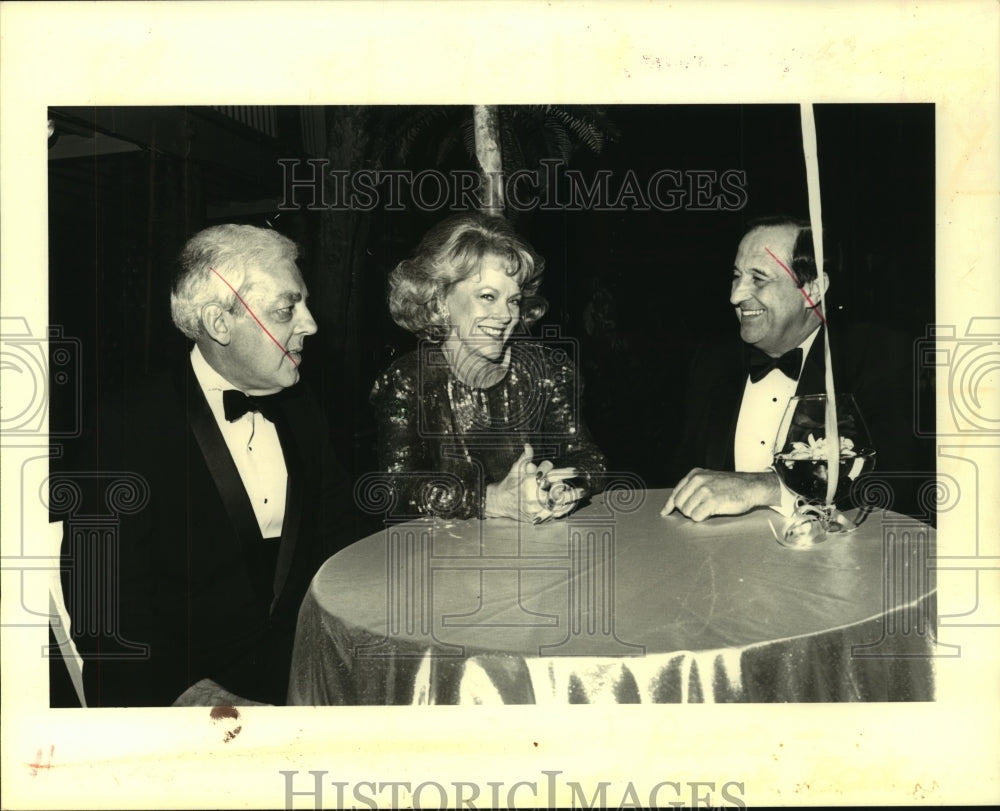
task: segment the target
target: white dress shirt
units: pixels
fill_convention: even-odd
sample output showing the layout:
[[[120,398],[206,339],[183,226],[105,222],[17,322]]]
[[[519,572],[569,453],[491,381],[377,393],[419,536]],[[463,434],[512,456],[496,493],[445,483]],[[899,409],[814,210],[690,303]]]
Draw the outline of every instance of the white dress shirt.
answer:
[[[734,449],[735,470],[739,472],[760,472],[772,468],[776,436],[789,401],[795,392],[803,368],[794,381],[778,369],[773,369],[755,384],[747,376],[735,434]],[[795,495],[782,486],[782,503],[770,506],[789,516],[794,511]],[[803,351],[802,367],[819,330],[818,326],[800,345]]]
[[[281,534],[286,503],[287,469],[275,425],[258,412],[249,412],[233,422],[226,421],[223,402],[223,391],[236,388],[210,366],[196,345],[191,354],[192,367],[229,450],[249,498],[263,538],[278,538]]]

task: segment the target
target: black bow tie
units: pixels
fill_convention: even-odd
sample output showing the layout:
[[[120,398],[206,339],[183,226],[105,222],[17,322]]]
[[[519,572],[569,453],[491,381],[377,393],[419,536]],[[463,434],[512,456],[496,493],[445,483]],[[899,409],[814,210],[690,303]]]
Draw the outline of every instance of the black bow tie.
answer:
[[[223,395],[224,414],[227,421],[234,422],[248,412],[258,412],[272,422],[276,421],[278,399],[281,393],[264,396],[249,396],[237,390],[224,390]]]
[[[776,368],[793,380],[797,380],[802,364],[802,348],[798,347],[777,358],[771,356],[756,347],[750,347],[750,376],[751,382],[755,383],[761,380],[771,371]]]

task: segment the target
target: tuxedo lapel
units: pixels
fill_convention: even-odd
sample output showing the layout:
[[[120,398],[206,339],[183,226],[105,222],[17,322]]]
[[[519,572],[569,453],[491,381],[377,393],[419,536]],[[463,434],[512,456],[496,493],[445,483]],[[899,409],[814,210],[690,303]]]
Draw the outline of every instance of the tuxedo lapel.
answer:
[[[744,345],[742,341],[735,351],[726,351],[712,381],[707,406],[710,412],[706,422],[710,428],[709,435],[706,439],[706,467],[715,470],[730,470],[734,468],[734,438],[748,372],[748,364]]]
[[[286,503],[274,581],[274,597],[271,607],[273,611],[282,593],[289,574],[300,532],[304,505],[305,472],[302,458],[297,445],[287,409],[283,403],[276,426],[286,465],[287,475]]]
[[[825,328],[821,327],[812,343],[810,350],[803,364],[803,368],[795,392],[796,396],[825,393],[826,389],[825,376]]]
[[[180,382],[185,395],[188,420],[228,515],[240,538],[244,561],[255,561],[263,539],[247,492],[213,414],[188,362],[188,372]],[[292,396],[280,402],[275,424],[287,471],[286,500],[274,579],[266,598],[273,613],[288,578],[300,532],[305,502],[305,472],[303,460],[291,426]]]
[[[188,422],[231,523],[240,538],[241,550],[245,563],[254,560],[256,551],[264,543],[250,500],[234,462],[205,397],[190,367],[190,362],[186,360],[186,370],[179,375],[176,381],[185,404]]]

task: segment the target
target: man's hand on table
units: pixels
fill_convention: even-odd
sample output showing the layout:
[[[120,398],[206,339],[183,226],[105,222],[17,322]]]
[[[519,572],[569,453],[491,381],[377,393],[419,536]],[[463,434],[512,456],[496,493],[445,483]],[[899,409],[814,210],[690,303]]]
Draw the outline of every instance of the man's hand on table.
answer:
[[[675,510],[696,522],[717,515],[739,515],[756,507],[780,504],[781,490],[777,476],[772,470],[756,473],[713,471],[695,467],[677,483],[660,514],[664,516]]]

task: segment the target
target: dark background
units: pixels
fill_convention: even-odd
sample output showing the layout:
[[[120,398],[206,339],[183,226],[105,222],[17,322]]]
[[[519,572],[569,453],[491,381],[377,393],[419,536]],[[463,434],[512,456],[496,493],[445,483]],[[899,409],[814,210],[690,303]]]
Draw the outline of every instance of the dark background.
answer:
[[[324,404],[346,463],[355,476],[374,468],[374,426],[366,398],[377,373],[416,340],[390,322],[385,302],[386,275],[447,210],[309,210],[309,195],[298,189],[290,209],[282,160],[328,159],[330,169],[470,169],[475,166],[466,146],[471,107],[179,107],[51,108],[56,130],[49,147],[49,321],[82,343],[79,383],[83,414],[59,387],[52,389],[51,430],[93,421],[101,396],[169,363],[186,345],[169,318],[169,284],[174,258],[189,235],[211,224],[236,221],[271,226],[298,240],[319,334],[308,341],[302,370]],[[689,355],[696,342],[737,328],[728,297],[732,260],[747,220],[772,213],[808,215],[799,108],[795,105],[634,105],[597,108],[561,108],[563,118],[544,108],[502,108],[515,139],[505,147],[505,168],[536,167],[540,158],[559,156],[586,178],[610,169],[613,189],[630,169],[643,182],[659,169],[745,171],[746,203],[740,210],[677,211],[540,210],[515,214],[515,225],[547,260],[543,287],[551,307],[534,332],[549,324],[574,342],[586,384],[584,408],[591,430],[615,469],[633,471],[653,487],[667,485],[665,465],[675,441]],[[830,307],[841,320],[878,320],[920,339],[934,320],[934,106],[925,104],[845,104],[816,106],[824,223],[839,233],[844,271],[831,281]],[[604,129],[597,146],[565,123],[575,118]],[[915,390],[932,405],[932,381],[915,368]],[[924,440],[927,470],[933,470],[933,440]]]

